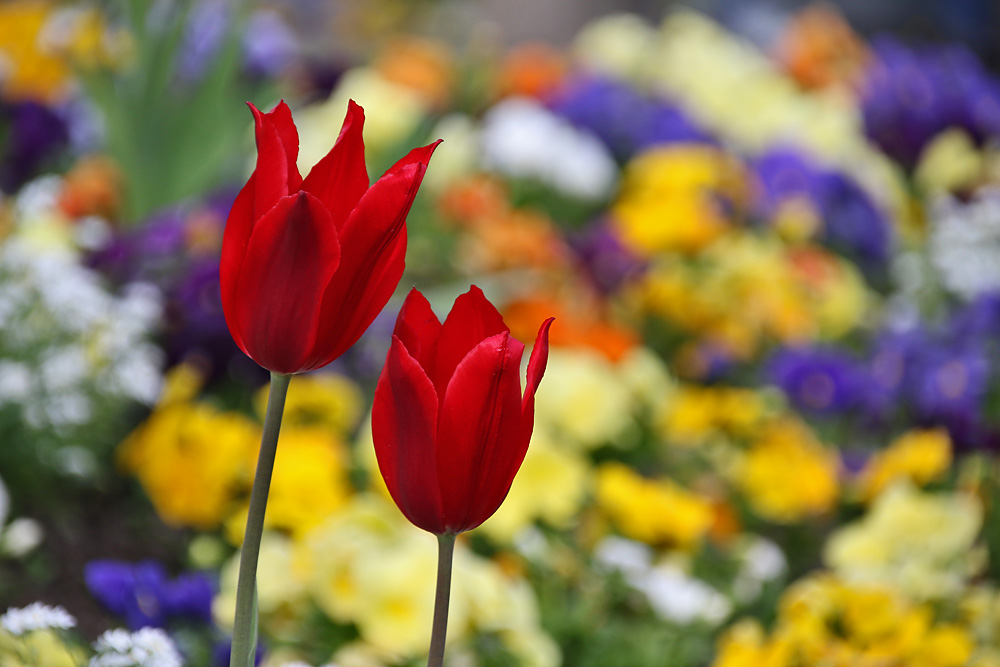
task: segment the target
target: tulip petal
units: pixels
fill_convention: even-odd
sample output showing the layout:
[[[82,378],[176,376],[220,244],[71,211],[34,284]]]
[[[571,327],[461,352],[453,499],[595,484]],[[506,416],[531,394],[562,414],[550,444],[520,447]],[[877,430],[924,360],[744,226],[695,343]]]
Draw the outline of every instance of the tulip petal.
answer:
[[[271,114],[263,114],[251,103],[247,103],[255,119],[255,134],[257,150],[257,159],[254,171],[255,182],[254,189],[254,219],[258,220],[266,213],[283,197],[289,194],[288,185],[289,177],[288,168],[289,162],[285,147]]]
[[[292,117],[291,110],[282,99],[271,112],[265,116],[269,118],[279,136],[284,149],[287,163],[287,177],[288,193],[297,191],[303,182],[298,170],[297,163],[299,148],[299,137]]]
[[[475,346],[457,366],[445,394],[439,418],[437,456],[440,487],[449,531],[459,532],[474,528],[493,514],[506,495],[521,460],[512,460],[518,456],[521,416],[520,362],[524,346],[506,332],[485,339]]]
[[[426,371],[432,367],[437,340],[441,330],[441,324],[424,295],[414,287],[408,294],[398,315],[393,334],[399,338],[408,351]]]
[[[292,373],[310,369],[304,363],[314,353],[322,294],[340,263],[340,243],[328,212],[319,200],[307,193],[301,192],[293,196],[282,198],[254,227],[238,277],[235,319],[245,350],[261,366],[275,372]]]
[[[457,365],[474,347],[487,338],[509,330],[500,314],[477,286],[472,285],[469,291],[457,298],[441,329],[433,371],[431,376],[439,395],[443,395]]]
[[[342,354],[361,336],[385,305],[397,286],[404,269],[406,245],[405,220],[427,167],[426,161],[404,162],[404,157],[366,192],[339,233],[340,245],[346,249],[340,266],[323,299],[320,324],[322,331],[339,331],[337,344],[325,352],[325,357],[315,360],[316,367],[328,363]],[[414,150],[409,154],[428,156],[434,145]]]
[[[339,135],[333,147],[312,169],[302,184],[302,188],[318,197],[329,210],[338,230],[342,228],[350,214],[369,187],[369,177],[366,169],[363,138],[364,110],[352,100],[348,103],[348,110]]]
[[[431,382],[419,364],[408,352],[398,337],[394,335],[387,358],[375,390],[372,412],[372,433],[379,469],[393,499],[407,519],[419,527],[433,533],[444,533],[445,529],[438,475],[435,446],[438,414],[438,397]]]
[[[229,213],[223,235],[220,263],[220,277],[221,301],[226,322],[233,339],[241,350],[249,355],[244,345],[235,319],[236,305],[238,298],[238,279],[254,224],[254,186],[255,178],[252,174],[248,181],[238,194]]]
[[[534,395],[540,383],[546,367],[549,350],[549,330],[555,318],[551,317],[544,321],[539,330],[529,359],[526,377],[526,384],[523,401],[523,405],[526,406],[533,401]]]
[[[555,318],[549,317],[540,327],[528,362],[526,384],[522,401],[521,420],[521,428],[518,442],[519,452],[512,456],[510,460],[523,460],[529,446],[533,430],[534,418],[535,393],[540,383],[546,367],[549,349],[549,330]],[[514,467],[513,471],[505,470],[499,472],[501,476],[509,474],[512,478],[518,469]]]

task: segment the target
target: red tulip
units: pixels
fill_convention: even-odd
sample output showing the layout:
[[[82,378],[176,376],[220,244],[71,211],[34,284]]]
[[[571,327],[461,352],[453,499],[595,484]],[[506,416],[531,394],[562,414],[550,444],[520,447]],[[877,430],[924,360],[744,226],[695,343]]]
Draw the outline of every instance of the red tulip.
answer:
[[[393,499],[407,519],[420,528],[435,534],[458,533],[477,527],[495,512],[506,496],[525,455],[533,428],[534,395],[544,372],[548,354],[548,333],[552,318],[542,323],[527,367],[527,387],[521,396],[520,366],[524,345],[512,337],[501,316],[476,286],[458,298],[442,326],[422,294],[414,289],[409,293],[397,319],[389,353],[375,391],[372,418],[373,437],[379,468]]]
[[[262,114],[253,105],[257,150],[256,168],[234,202],[224,233],[220,271],[221,295],[226,322],[237,345],[258,364],[276,373],[297,373],[319,368],[339,357],[360,337],[384,306],[399,282],[405,265],[406,233],[405,220],[437,143],[413,150],[370,186],[366,168],[362,135],[364,116],[363,109],[352,101],[337,141],[303,180],[297,168],[298,136],[289,108],[282,102],[271,112]]]

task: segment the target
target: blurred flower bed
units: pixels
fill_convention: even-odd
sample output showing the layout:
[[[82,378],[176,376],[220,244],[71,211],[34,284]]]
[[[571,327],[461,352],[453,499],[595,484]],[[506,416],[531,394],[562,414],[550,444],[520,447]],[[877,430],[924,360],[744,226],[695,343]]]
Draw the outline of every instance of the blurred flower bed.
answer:
[[[538,43],[491,51],[413,36],[384,39],[364,58],[334,60],[301,49],[294,30],[274,8],[240,12],[226,3],[124,3],[112,8],[12,0],[0,11],[0,613],[0,665],[227,665],[238,555],[266,397],[266,374],[238,352],[222,317],[218,281],[219,248],[226,215],[254,154],[246,98],[267,109],[283,96],[295,109],[305,171],[335,139],[350,98],[364,105],[370,173],[381,173],[409,146],[444,138],[410,214],[407,268],[397,297],[347,356],[291,383],[268,509],[258,582],[262,664],[368,667],[422,664],[430,632],[435,544],[393,508],[375,465],[367,411],[402,295],[416,284],[440,312],[473,281],[501,308],[514,336],[530,341],[544,316],[556,315],[548,370],[537,395],[535,437],[500,512],[457,543],[449,637],[449,665],[800,667],[813,666],[1000,667],[1000,416],[1000,81],[963,47],[908,44],[888,36],[864,41],[830,9],[810,8],[790,17],[772,44],[754,44],[694,11],[673,11],[658,25],[631,15],[612,15],[587,25],[566,50]]]

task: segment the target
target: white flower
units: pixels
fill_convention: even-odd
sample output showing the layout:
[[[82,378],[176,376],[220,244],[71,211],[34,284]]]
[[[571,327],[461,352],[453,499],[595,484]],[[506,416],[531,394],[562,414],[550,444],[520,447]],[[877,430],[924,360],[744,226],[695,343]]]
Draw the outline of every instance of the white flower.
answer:
[[[612,195],[617,177],[617,167],[610,153],[595,136],[577,129],[536,102],[526,98],[509,98],[494,106],[485,116],[481,136],[484,164],[509,176],[538,180],[568,195],[589,200],[602,200]]]
[[[690,576],[674,566],[665,564],[654,567],[643,577],[633,578],[633,585],[646,595],[654,611],[662,617],[680,624],[687,624],[698,621],[707,622],[714,625],[726,619],[732,611],[732,605],[724,595],[703,581]]]
[[[35,602],[23,608],[9,608],[6,613],[0,616],[0,626],[14,636],[20,636],[36,630],[63,629],[73,628],[76,624],[76,620],[63,607],[46,605],[39,602]]]
[[[16,558],[27,554],[41,543],[43,536],[43,530],[40,523],[30,518],[20,518],[11,522],[0,534],[0,554],[6,554]]]
[[[644,576],[651,566],[652,560],[652,550],[649,546],[642,543],[624,538],[611,536],[604,539],[595,547],[594,556],[598,563],[609,569],[619,571],[628,578]]]
[[[97,653],[90,661],[90,667],[182,667],[183,661],[173,642],[162,629],[146,627],[132,634],[122,629],[110,630],[101,635],[94,644],[94,648]]]
[[[946,195],[939,198],[931,208],[931,231],[929,247],[931,262],[940,274],[943,283],[948,289],[962,297],[970,299],[981,293],[1000,288],[1000,264],[995,260],[1000,253],[1000,188],[988,188],[980,191],[972,201],[963,203]]]

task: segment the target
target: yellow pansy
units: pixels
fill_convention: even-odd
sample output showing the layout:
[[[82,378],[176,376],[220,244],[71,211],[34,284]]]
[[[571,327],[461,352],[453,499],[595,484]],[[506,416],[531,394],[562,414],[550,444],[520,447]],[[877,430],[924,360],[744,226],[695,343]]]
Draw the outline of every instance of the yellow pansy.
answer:
[[[665,479],[655,480],[643,478],[627,466],[617,463],[605,463],[597,469],[596,496],[597,506],[626,537],[656,545],[660,544],[691,548],[705,536],[713,524],[714,512],[711,502]]]
[[[955,594],[979,567],[979,560],[973,546],[982,525],[983,509],[978,499],[966,493],[922,493],[907,482],[898,482],[877,497],[866,517],[839,529],[828,540],[825,551],[825,561],[843,577],[855,581],[894,584],[918,599],[935,599]]]
[[[345,503],[352,492],[348,476],[346,447],[329,430],[312,427],[282,428],[273,469],[264,526],[289,531],[294,535],[301,535],[323,521]],[[241,542],[246,519],[246,506],[227,521],[227,535],[233,543]],[[256,464],[255,452],[249,464]]]
[[[719,200],[737,200],[741,195],[742,175],[738,164],[716,148],[697,145],[674,145],[651,149],[635,158],[627,165],[618,200],[612,206],[612,217],[626,243],[639,252],[646,255],[662,252],[694,253],[720,237],[729,226],[729,217]]]
[[[789,418],[784,418],[769,424],[750,448],[737,474],[739,483],[754,510],[767,519],[779,522],[793,522],[828,511],[835,504],[839,490],[838,475],[839,461],[835,452],[823,446],[802,422]]]
[[[343,435],[348,433],[356,426],[361,414],[363,398],[360,389],[355,382],[344,376],[328,372],[322,372],[296,376],[289,384],[282,421],[284,427],[311,426],[327,429],[336,434]],[[264,386],[254,396],[254,406],[258,414],[263,418],[267,406],[268,387]]]
[[[134,430],[119,447],[118,457],[123,468],[138,478],[161,518],[168,524],[209,529],[216,527],[231,511],[235,497],[248,487],[252,477],[251,458],[259,448],[260,428],[256,422],[239,413],[222,411],[207,403],[166,402],[158,406],[143,424]],[[166,393],[171,399],[177,390],[176,385]]]
[[[935,429],[918,429],[907,432],[895,440],[883,451],[872,456],[862,473],[861,480],[861,492],[864,499],[870,501],[880,494],[884,489],[897,480],[908,479],[919,485],[924,485],[940,477],[950,468],[952,461],[952,448],[950,436],[944,428]]]

